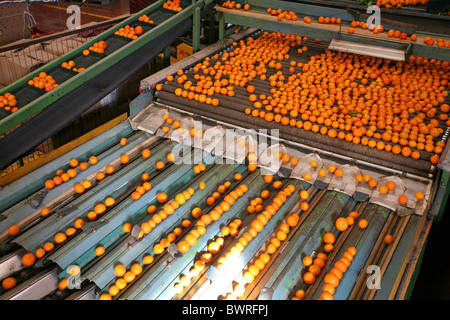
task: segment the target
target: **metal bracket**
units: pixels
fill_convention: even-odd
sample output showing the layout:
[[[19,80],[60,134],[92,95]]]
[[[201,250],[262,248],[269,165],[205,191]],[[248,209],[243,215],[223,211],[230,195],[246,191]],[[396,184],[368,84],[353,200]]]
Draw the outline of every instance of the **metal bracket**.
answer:
[[[142,229],[138,224],[134,225],[131,231],[131,236],[137,240],[139,239],[139,234],[141,233]]]
[[[357,202],[363,202],[367,201],[370,197],[369,195],[361,192],[355,191],[355,193],[353,195],[353,199]]]
[[[45,197],[48,193],[46,190],[41,190],[27,199],[28,204],[33,208],[37,209],[42,202]]]
[[[412,215],[414,212],[414,210],[410,208],[402,206],[399,206],[396,212],[399,217],[403,217],[405,216]]]
[[[258,295],[258,300],[272,300],[273,295],[274,293],[274,289],[269,287],[263,287],[260,292],[259,297]]]
[[[77,209],[78,209],[78,206],[74,205],[73,203],[62,208],[57,208],[55,211],[55,216],[59,219],[60,219],[66,216],[71,213]]]
[[[170,268],[174,265],[173,264],[172,262],[176,259],[182,256],[182,252],[181,254],[178,250],[177,244],[171,243],[167,249],[167,253],[171,256],[163,262],[163,265],[168,268]]]
[[[110,222],[109,221],[109,220],[102,218],[101,219],[94,221],[90,222],[86,224],[82,227],[82,230],[89,234],[90,233],[94,233],[103,226]]]
[[[328,183],[326,183],[322,181],[317,179],[317,180],[314,181],[314,186],[319,190],[323,190],[327,188],[328,187]]]

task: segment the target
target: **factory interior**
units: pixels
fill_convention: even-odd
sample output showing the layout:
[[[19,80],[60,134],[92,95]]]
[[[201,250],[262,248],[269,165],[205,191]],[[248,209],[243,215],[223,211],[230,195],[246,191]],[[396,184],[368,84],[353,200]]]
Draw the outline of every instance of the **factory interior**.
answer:
[[[283,300],[450,300],[450,257],[448,253],[450,170],[450,2],[445,0],[13,0],[0,2],[0,283],[0,300],[241,300],[265,302]]]

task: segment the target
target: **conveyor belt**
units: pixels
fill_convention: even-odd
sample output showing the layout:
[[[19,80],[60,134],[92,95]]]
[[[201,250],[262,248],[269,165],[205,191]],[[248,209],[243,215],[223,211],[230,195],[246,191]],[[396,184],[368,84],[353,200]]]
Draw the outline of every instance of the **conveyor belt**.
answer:
[[[5,136],[0,141],[0,148],[2,155],[0,162],[0,168],[5,168],[60,130],[67,124],[122,84],[133,74],[191,28],[193,24],[192,17],[187,17],[179,21],[164,33],[128,53],[124,57],[93,77],[83,79],[83,74],[75,75],[81,84],[68,91],[58,92],[57,96],[51,92],[46,95],[51,97],[52,101],[47,107],[32,117],[28,118],[26,122]],[[39,99],[43,99],[42,93],[36,94],[35,91],[43,91],[29,86],[24,82],[21,91],[27,90],[21,102],[20,91],[16,94],[22,107]],[[112,44],[110,50],[116,51],[125,45],[129,44],[131,40],[113,34],[104,40]],[[54,68],[59,74],[55,76],[61,84],[74,77],[75,73],[70,70],[63,70],[59,65]],[[88,57],[92,60],[86,67],[96,64],[99,69],[103,68],[95,63],[101,63],[101,55],[94,53]],[[173,15],[163,13],[161,17],[150,15],[159,25]],[[79,55],[73,58],[81,66],[87,58],[82,56],[81,49],[77,49]],[[212,3],[201,9],[200,15],[202,16],[212,8]],[[96,37],[96,41],[103,39],[102,35]],[[72,54],[68,53],[58,61]],[[6,120],[17,115],[11,114]],[[144,31],[152,30],[145,27]],[[137,16],[131,19],[137,20]],[[108,41],[112,37],[114,41]],[[121,43],[119,38],[123,38]]]
[[[297,290],[304,290],[308,299],[317,299],[322,291],[323,277],[333,263],[352,245],[359,251],[336,291],[335,299],[346,299],[358,293],[358,284],[365,275],[361,270],[374,259],[387,264],[383,274],[397,284],[404,271],[401,267],[415,243],[412,239],[421,226],[421,216],[398,217],[396,213],[378,204],[370,203],[371,199],[328,189],[327,184],[312,184],[297,179],[274,176],[274,180],[282,183],[281,189],[271,182],[266,182],[259,169],[250,172],[246,164],[214,164],[215,156],[203,151],[205,171],[194,173],[195,164],[174,164],[165,159],[173,144],[170,140],[137,132],[130,133],[125,123],[104,133],[96,142],[107,147],[95,154],[100,162],[75,177],[72,183],[67,182],[55,188],[61,196],[55,198],[49,193],[35,213],[53,202],[75,207],[59,216],[54,206],[50,215],[43,218],[29,219],[33,214],[24,215],[25,202],[6,210],[7,219],[2,222],[3,230],[13,222],[21,225],[22,231],[16,236],[2,235],[4,252],[0,264],[0,279],[15,277],[19,283],[12,290],[0,292],[0,299],[95,299],[107,292],[118,281],[113,268],[120,263],[128,269],[137,262],[143,269],[114,299],[230,299],[237,283],[244,287],[244,294],[238,299],[291,299]],[[181,254],[168,247],[161,255],[154,252],[154,246],[178,227],[182,230],[172,244],[177,244],[198,228],[202,216],[213,212],[219,204],[243,185],[249,187],[219,218],[208,223],[188,252]],[[27,252],[33,252],[47,242],[58,232],[64,232],[76,219],[85,217],[86,213],[108,196],[115,197],[116,203],[98,218],[92,221],[86,220],[86,225],[29,267],[22,266],[21,257]],[[262,209],[277,203],[278,193],[288,186],[295,188],[260,231],[242,247],[239,258],[224,268],[220,266],[234,249],[262,212],[249,214],[247,208],[265,189],[271,195],[261,201]],[[192,196],[174,212],[141,238],[134,233],[123,233],[122,226],[127,222],[137,227],[152,217],[146,209],[152,205],[162,208],[155,198],[159,192],[166,192],[170,200],[189,188],[193,190]],[[299,217],[298,223],[289,229],[288,236],[270,256],[270,260],[251,283],[245,283],[243,275],[261,254],[266,251],[278,229],[295,212]],[[303,257],[323,252],[323,235],[327,231],[336,236],[335,248],[328,256],[327,265],[312,286],[303,283],[303,275],[307,269],[303,264]],[[71,197],[69,192],[75,183],[91,179],[108,164],[116,165],[116,170],[102,182],[96,184],[79,196]],[[339,217],[346,217],[350,211],[356,211],[361,219],[368,219],[369,227],[363,230],[355,224],[343,233],[334,228],[334,221]],[[210,243],[220,238],[224,240],[222,249],[194,275],[192,270],[202,254],[208,252]],[[58,289],[59,281],[69,276],[70,268],[75,265],[81,268],[80,290]],[[130,199],[130,193],[138,184],[143,171],[149,173],[152,188],[138,200]],[[394,256],[385,254],[374,256],[377,252],[389,252],[389,247],[380,246],[387,230],[394,235]],[[240,218],[242,223],[237,237],[222,234],[222,227]],[[213,205],[206,201],[226,181],[230,182],[228,189],[219,195]],[[35,194],[40,191],[37,174],[22,178],[30,183]],[[383,291],[374,298],[398,291],[389,283],[383,283]],[[146,160],[139,154],[145,147],[151,148],[151,156]],[[119,160],[124,153],[130,155],[130,162],[124,165]],[[195,219],[190,212],[197,206],[203,214]],[[153,262],[144,265],[141,260],[148,255],[153,255]],[[167,163],[164,169],[155,169],[155,163],[161,160]],[[305,200],[300,200],[300,190],[307,190],[309,197]],[[102,245],[106,251],[98,257],[94,250]],[[56,159],[40,171],[53,167],[62,160]],[[305,211],[300,207],[304,201],[311,206]],[[127,136],[127,144],[123,146],[118,141]],[[182,220],[190,220],[190,226],[181,226]],[[182,278],[184,286],[180,293],[177,288]],[[86,153],[80,161],[90,158],[91,154]],[[72,154],[83,154],[79,148]],[[243,176],[238,180],[234,179],[237,173]],[[200,188],[200,182],[205,182],[205,189]],[[115,143],[107,142],[114,138]]]
[[[359,144],[348,143],[342,140],[331,138],[325,134],[319,134],[289,126],[284,126],[274,121],[269,123],[259,117],[254,117],[244,114],[244,108],[254,109],[248,98],[249,94],[245,89],[235,85],[235,97],[215,94],[220,100],[220,105],[216,107],[190,99],[183,98],[174,94],[176,88],[183,89],[183,85],[176,82],[169,82],[165,81],[162,91],[156,92],[158,101],[190,112],[236,125],[245,128],[251,128],[257,130],[261,128],[279,129],[281,138],[307,145],[323,150],[338,154],[344,154],[350,158],[374,163],[381,166],[425,177],[432,175],[437,168],[429,160],[433,154],[420,149],[420,159],[414,159],[390,152],[385,152]],[[322,48],[308,41],[306,44],[310,50],[300,56],[296,51],[297,46],[290,50],[290,60],[306,63],[309,57],[322,52]],[[262,81],[257,78],[250,83],[255,86],[257,95],[262,94],[269,95],[270,86],[267,81]],[[283,61],[281,70],[284,75],[290,75],[288,62]],[[191,70],[184,70],[190,82],[198,82],[192,77],[196,74]],[[278,70],[268,68],[267,78]],[[446,134],[434,140],[438,141],[447,136]],[[211,58],[210,64],[214,65],[217,61]],[[441,126],[445,127],[445,123],[441,121]],[[232,52],[233,47],[226,49]],[[380,138],[374,141],[382,141]],[[447,97],[446,102],[450,102]],[[289,115],[285,116],[292,119]]]

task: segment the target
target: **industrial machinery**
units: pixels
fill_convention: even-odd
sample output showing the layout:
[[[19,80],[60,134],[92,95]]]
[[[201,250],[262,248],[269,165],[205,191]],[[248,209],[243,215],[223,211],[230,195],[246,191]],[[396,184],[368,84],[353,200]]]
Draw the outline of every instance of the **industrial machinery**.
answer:
[[[339,26],[305,21],[304,17],[318,17],[323,7],[284,1],[246,1],[251,7],[227,8],[222,4],[215,6],[222,40],[142,80],[143,93],[130,103],[130,118],[113,125],[67,152],[3,188],[0,194],[0,278],[3,284],[0,299],[65,299],[196,300],[407,299],[411,293],[430,228],[442,217],[448,195],[448,106],[449,48],[423,45],[425,35],[414,29],[421,41],[380,38],[363,29],[356,37],[343,32],[355,17],[344,9],[329,9],[329,16],[342,19]],[[434,74],[439,96],[415,83],[408,94],[401,89],[400,76],[406,74]],[[369,44],[380,48],[386,44],[395,51],[395,57],[372,57],[373,52],[366,52]],[[278,20],[268,9],[295,12],[298,20]],[[418,91],[414,104],[396,109],[402,99]],[[359,56],[349,50],[350,42],[356,44],[367,53]],[[334,40],[347,41],[341,49],[330,47]],[[396,23],[396,29],[412,27]]]

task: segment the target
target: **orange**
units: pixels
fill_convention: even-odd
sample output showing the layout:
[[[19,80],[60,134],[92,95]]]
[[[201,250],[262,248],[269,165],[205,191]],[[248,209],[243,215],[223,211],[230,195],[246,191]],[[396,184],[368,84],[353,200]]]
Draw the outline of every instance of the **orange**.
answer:
[[[120,278],[116,280],[115,285],[118,289],[119,291],[124,289],[127,285],[127,282],[122,278]]]
[[[307,284],[312,284],[314,283],[316,279],[315,275],[310,272],[306,272],[303,277],[303,281]]]
[[[408,201],[408,197],[405,195],[403,194],[398,197],[398,201],[400,205],[406,205]]]
[[[136,263],[131,266],[130,271],[137,276],[137,275],[141,274],[143,270],[142,266],[138,263]]]
[[[386,235],[384,239],[385,244],[391,244],[393,241],[393,236],[391,235]]]
[[[365,219],[360,219],[358,223],[358,226],[363,229],[365,229],[367,227],[368,223],[369,222]]]
[[[390,190],[394,190],[396,187],[396,183],[392,181],[388,181],[386,184],[386,187]]]
[[[336,229],[342,232],[344,232],[348,227],[348,222],[346,218],[341,217],[337,219],[335,223]]]
[[[325,284],[322,288],[322,291],[325,293],[326,292],[332,295],[334,294],[335,290],[335,288],[329,284]]]
[[[75,192],[79,194],[84,192],[85,190],[85,189],[82,184],[78,184],[80,183],[76,184],[75,183],[74,190]]]
[[[98,161],[97,157],[93,156],[92,155],[89,159],[89,163],[94,164],[96,164]]]
[[[67,238],[66,234],[64,233],[57,233],[54,237],[55,243],[59,244],[64,242]]]
[[[189,251],[190,247],[187,241],[183,240],[184,241],[180,241],[177,246],[178,246],[178,248],[179,252],[183,253],[187,253],[185,252]]]
[[[356,211],[353,211],[349,213],[348,216],[353,218],[355,220],[357,219],[359,215]]]
[[[104,213],[106,210],[107,209],[105,205],[101,203],[100,203],[96,205],[95,204],[94,211],[95,213],[100,214]],[[111,203],[109,200],[108,203]]]
[[[135,276],[136,277],[134,273],[130,271],[128,271],[123,275],[123,279],[128,283],[129,283],[135,280]]]
[[[279,230],[276,234],[277,239],[281,241],[284,241],[287,237],[287,236],[286,232],[280,230],[280,232]]]
[[[78,219],[74,222],[74,226],[76,229],[80,229],[84,226],[85,222],[83,219],[80,218]]]
[[[324,243],[329,244],[333,244],[335,242],[335,238],[334,234],[327,232],[329,233],[326,233],[323,237],[323,239]]]
[[[300,206],[300,209],[303,211],[307,211],[309,208],[309,204],[306,202],[302,202]]]
[[[45,254],[46,253],[44,249],[42,248],[38,248],[40,249],[37,249],[35,253],[36,257],[37,258],[39,259],[43,257]]]
[[[69,165],[73,168],[77,167],[79,163],[77,159],[72,159],[69,161]]]
[[[376,180],[372,178],[368,181],[369,186],[373,188],[374,188],[376,187],[378,183],[377,180]]]
[[[121,264],[119,264],[114,267],[114,272],[117,277],[121,277],[124,276],[127,271],[126,270],[125,266]]]
[[[161,169],[164,168],[165,165],[163,161],[158,161],[155,165],[155,166],[157,169]]]
[[[19,233],[20,231],[20,227],[16,225],[13,225],[8,228],[8,234],[12,236],[13,236]]]
[[[415,194],[415,198],[418,200],[423,200],[425,196],[423,192],[421,191],[416,191]]]
[[[30,266],[34,264],[36,259],[36,257],[31,253],[26,253],[22,258],[22,264],[25,266]]]
[[[98,256],[100,256],[104,254],[105,252],[105,248],[102,246],[100,246],[95,249],[95,254]]]
[[[122,226],[122,230],[127,233],[130,232],[131,232],[132,228],[132,227],[131,223],[126,223]]]
[[[325,265],[325,261],[324,260],[320,258],[316,258],[315,260],[314,258],[313,265],[317,265],[318,266],[322,269],[323,269]]]
[[[151,153],[151,151],[150,150],[146,148],[147,149],[143,149],[142,152],[142,157],[146,159],[150,157]]]
[[[379,188],[379,193],[382,194],[387,194],[389,190],[389,188],[385,185],[381,185]]]
[[[333,295],[331,293],[327,292],[323,292],[319,298],[319,300],[334,300],[333,297]]]
[[[112,300],[112,299],[111,295],[107,293],[103,293],[99,298],[99,300]]]
[[[168,198],[168,195],[165,193],[162,192],[157,195],[157,201],[162,204],[167,202]]]
[[[244,280],[249,284],[253,282],[254,280],[254,276],[251,272],[247,271],[246,271],[243,276]]]
[[[9,290],[16,286],[17,282],[17,280],[13,277],[6,277],[2,282],[2,288],[5,290]]]
[[[352,246],[353,247],[349,247],[347,250],[347,252],[348,252],[354,256],[356,255],[357,251],[357,249],[356,248]]]
[[[328,253],[333,251],[334,247],[334,245],[332,244],[325,244],[324,247],[324,251]]]
[[[335,268],[336,268],[342,272],[343,273],[345,273],[346,272],[348,267],[347,266],[345,263],[339,260],[335,262],[334,267]]]
[[[273,175],[272,174],[268,174],[264,176],[264,181],[267,183],[271,183],[273,179]]]
[[[295,227],[296,226],[298,222],[298,218],[296,216],[292,215],[290,216],[286,219],[286,223],[291,227]]]
[[[308,191],[304,190],[303,189],[300,193],[300,198],[304,200],[307,200],[309,198],[309,194]]]
[[[55,183],[51,180],[47,180],[45,183],[45,187],[48,189],[51,189],[55,187]]]
[[[342,177],[344,175],[344,171],[342,169],[338,168],[334,171],[335,176],[340,177]]]
[[[121,154],[120,160],[122,164],[124,164],[128,163],[130,159],[128,155],[124,154],[122,156]]]

